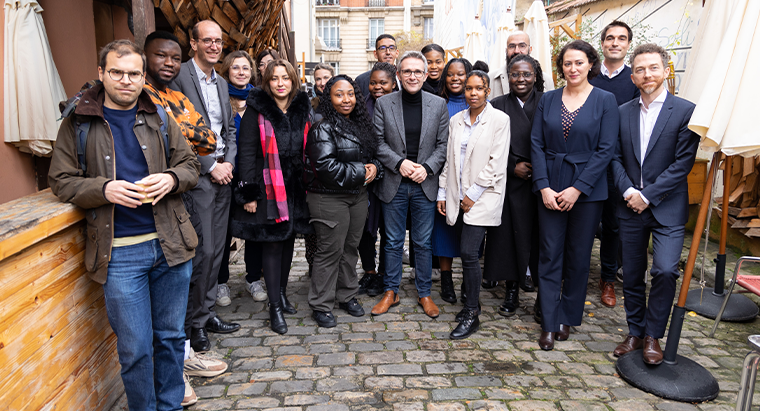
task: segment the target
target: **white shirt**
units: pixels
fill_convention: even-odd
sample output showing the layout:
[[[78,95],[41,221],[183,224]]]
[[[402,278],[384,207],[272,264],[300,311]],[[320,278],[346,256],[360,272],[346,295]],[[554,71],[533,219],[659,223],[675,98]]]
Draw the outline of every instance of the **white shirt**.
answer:
[[[601,74],[602,74],[611,79],[615,77],[621,73],[625,67],[625,64],[622,65],[617,69],[614,72],[610,73],[606,65],[602,63],[601,66]]]
[[[480,122],[483,111],[477,116],[475,122],[471,124],[470,109],[468,108],[463,111],[465,125],[461,140],[460,151],[460,163],[459,176],[458,176],[460,183],[460,202],[467,196],[475,203],[487,188],[474,183],[465,193],[461,182],[468,142],[473,132]],[[445,188],[439,188],[437,201],[446,201]]]
[[[193,58],[191,60],[198,76],[204,105],[210,121],[212,130],[216,133],[217,136],[221,136],[223,125],[223,116],[219,93],[217,87],[217,77],[214,69],[212,67],[212,72],[210,78],[200,69]],[[217,138],[217,145],[214,157],[224,157],[225,151],[225,144],[223,138]],[[213,170],[214,164],[210,170]]]
[[[641,167],[643,171],[643,164],[652,133],[658,117],[668,94],[664,87],[662,92],[646,107],[641,96],[639,100],[640,108],[639,128],[640,132],[640,151]],[[638,192],[644,202],[649,205],[649,201],[634,187],[630,187],[623,195],[624,198],[633,193]],[[643,180],[643,176],[640,176],[640,186],[643,190],[644,185]]]

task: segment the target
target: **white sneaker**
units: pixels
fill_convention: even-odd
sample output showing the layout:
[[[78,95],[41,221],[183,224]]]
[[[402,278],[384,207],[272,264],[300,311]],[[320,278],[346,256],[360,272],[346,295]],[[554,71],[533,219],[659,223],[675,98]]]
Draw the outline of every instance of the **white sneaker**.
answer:
[[[227,284],[219,284],[218,286],[216,300],[216,305],[224,307],[231,305],[230,290]]]
[[[410,270],[410,280],[415,280],[416,276],[416,269],[412,267]]]
[[[406,264],[409,265],[410,263],[409,249],[405,246],[403,249],[402,260],[402,264]]]
[[[441,277],[441,272],[440,268],[436,269],[435,267],[432,271],[431,280],[434,281],[440,281]]]
[[[228,366],[225,362],[211,358],[200,353],[196,353],[191,347],[189,358],[184,361],[184,373],[189,376],[208,377],[214,377],[223,373],[227,370]]]
[[[264,288],[262,279],[251,283],[246,281],[248,291],[251,294],[254,301],[258,302],[267,301],[267,294]]]
[[[184,407],[189,406],[195,404],[198,400],[198,398],[194,391],[194,390],[190,384],[189,378],[187,373],[183,373],[183,377],[185,390],[184,393],[184,397],[181,404]]]

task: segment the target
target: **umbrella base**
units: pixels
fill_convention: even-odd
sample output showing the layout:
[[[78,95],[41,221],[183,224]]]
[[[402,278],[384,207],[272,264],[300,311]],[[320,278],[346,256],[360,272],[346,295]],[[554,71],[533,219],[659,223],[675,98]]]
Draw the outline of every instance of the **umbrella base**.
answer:
[[[703,293],[701,289],[692,289],[688,294],[685,305],[686,310],[693,311],[702,316],[712,319],[716,318],[725,298],[726,291],[721,295],[716,295],[712,289],[705,289]],[[752,300],[741,294],[732,294],[721,318],[722,321],[733,322],[742,322],[754,320],[760,310],[757,305]]]
[[[720,390],[717,382],[710,372],[697,363],[683,356],[677,356],[675,365],[664,363],[655,366],[644,363],[642,357],[642,350],[636,350],[620,357],[616,363],[616,369],[621,378],[633,386],[641,390],[666,399],[683,402],[702,402],[714,399],[718,396]]]

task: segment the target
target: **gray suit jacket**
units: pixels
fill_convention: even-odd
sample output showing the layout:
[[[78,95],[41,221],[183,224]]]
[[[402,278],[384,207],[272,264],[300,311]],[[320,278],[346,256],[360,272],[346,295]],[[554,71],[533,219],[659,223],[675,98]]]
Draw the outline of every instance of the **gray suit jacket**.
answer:
[[[401,90],[379,98],[376,102],[373,121],[378,140],[378,147],[376,156],[381,162],[385,168],[385,177],[378,181],[375,192],[380,200],[386,203],[391,201],[398,191],[402,178],[397,167],[400,161],[406,158],[406,145]],[[417,163],[428,167],[432,173],[420,184],[427,198],[431,201],[435,201],[437,196],[438,178],[445,162],[448,137],[449,115],[445,100],[432,94],[422,92],[422,122]]]
[[[222,104],[223,126],[220,138],[224,139],[225,149],[224,161],[231,163],[234,168],[237,151],[236,138],[236,131],[234,119],[234,114],[231,107],[227,82],[216,72],[217,84],[217,88],[219,92],[219,97]],[[183,63],[179,74],[170,85],[171,89],[178,91],[184,94],[202,115],[207,125],[211,128],[211,122],[207,113],[200,88],[199,80],[194,65],[189,59],[187,62]],[[197,157],[201,165],[201,174],[207,174],[215,160],[212,155]]]

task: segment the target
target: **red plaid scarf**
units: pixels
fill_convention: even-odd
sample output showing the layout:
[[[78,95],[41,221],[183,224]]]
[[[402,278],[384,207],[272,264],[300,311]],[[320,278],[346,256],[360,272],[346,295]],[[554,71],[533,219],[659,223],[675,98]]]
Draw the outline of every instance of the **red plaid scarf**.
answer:
[[[276,223],[284,222],[289,220],[289,214],[287,202],[287,195],[281,167],[279,154],[273,127],[269,121],[261,114],[259,114],[260,137],[263,155],[265,159],[263,175],[266,191],[266,197],[267,215],[275,219]],[[307,122],[304,130],[303,147],[305,152],[306,139],[310,126],[310,122]]]

